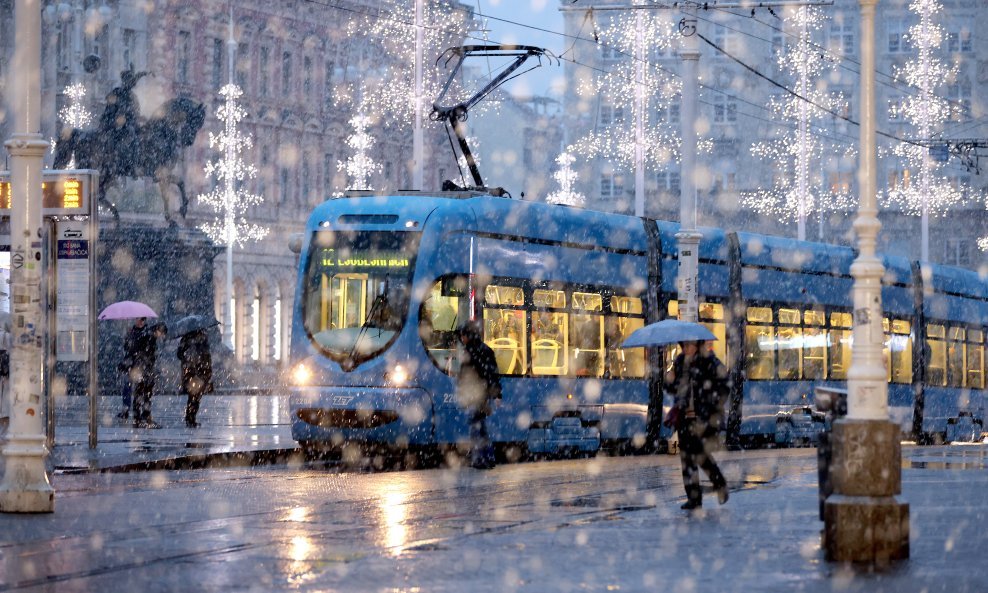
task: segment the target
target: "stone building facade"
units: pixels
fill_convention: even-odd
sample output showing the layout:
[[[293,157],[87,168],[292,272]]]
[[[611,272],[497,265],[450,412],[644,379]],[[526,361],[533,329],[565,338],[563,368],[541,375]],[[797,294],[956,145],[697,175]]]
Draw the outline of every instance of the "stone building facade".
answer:
[[[352,87],[367,68],[380,70],[397,60],[365,36],[347,34],[349,20],[356,18],[389,18],[378,0],[354,0],[330,3],[289,0],[279,2],[207,0],[50,0],[43,2],[43,135],[55,139],[61,127],[58,112],[68,101],[64,91],[71,82],[81,82],[87,88],[86,107],[98,118],[109,90],[120,84],[120,73],[129,68],[149,72],[134,89],[143,116],[150,117],[167,98],[188,97],[206,106],[206,119],[194,145],[187,149],[175,173],[184,180],[191,206],[182,226],[193,229],[218,215],[194,199],[213,187],[203,168],[220,156],[208,138],[224,129],[215,111],[222,101],[218,92],[228,81],[227,42],[231,17],[236,48],[235,82],[245,91],[240,103],[248,112],[239,129],[253,137],[253,147],[241,155],[258,173],[243,189],[263,197],[263,202],[247,214],[250,221],[268,229],[266,237],[233,249],[233,353],[245,382],[271,380],[286,362],[296,279],[297,256],[288,249],[293,237],[302,231],[311,207],[346,189],[347,179],[337,166],[350,155],[345,139],[354,132],[348,122],[355,111],[345,102],[333,100]],[[369,156],[381,167],[370,179],[375,189],[411,188],[412,137],[406,126],[398,128],[372,114],[371,134],[376,141]],[[175,211],[180,203],[175,186],[162,188],[146,179],[118,182],[108,194],[125,223],[166,228],[163,208]],[[439,189],[441,172],[456,170],[443,130],[426,119],[424,189]],[[0,93],[8,73],[13,46],[13,1],[0,0]],[[214,261],[215,316],[224,320],[226,268],[222,248]],[[471,8],[454,0],[440,0],[466,22],[473,18]],[[8,122],[0,115],[0,135],[9,136]],[[462,38],[450,33],[447,46],[461,45]]]

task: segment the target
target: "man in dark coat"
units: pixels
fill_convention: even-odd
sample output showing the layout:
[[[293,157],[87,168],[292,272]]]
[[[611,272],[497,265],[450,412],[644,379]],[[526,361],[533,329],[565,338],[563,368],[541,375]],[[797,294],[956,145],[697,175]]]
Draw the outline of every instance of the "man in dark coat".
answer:
[[[126,359],[129,363],[129,372],[132,385],[132,393],[135,421],[134,428],[161,428],[160,424],[154,421],[151,416],[151,398],[156,378],[156,372],[155,365],[158,339],[164,336],[166,330],[164,324],[157,324],[151,327],[146,327],[146,318],[139,318],[128,334],[125,341]]]
[[[470,416],[470,462],[473,467],[479,469],[489,469],[495,466],[494,452],[486,427],[486,419],[490,413],[493,400],[501,398],[500,375],[494,351],[483,341],[480,327],[474,322],[470,322],[460,327],[458,333],[463,346],[458,376],[457,391],[457,402]]]
[[[710,453],[720,429],[724,405],[729,393],[726,368],[706,346],[704,341],[680,343],[682,351],[675,359],[672,368],[666,373],[666,386],[675,396],[674,406],[678,409],[677,431],[684,484],[688,501],[682,505],[683,509],[692,510],[702,506],[702,494],[699,477],[699,467],[706,472],[717,494],[720,505],[728,501],[728,488],[724,477]]]
[[[199,410],[202,394],[213,391],[211,356],[206,332],[202,329],[182,335],[177,351],[177,356],[181,362],[182,372],[182,391],[186,393],[188,397],[185,415],[186,425],[191,428],[198,428],[197,415]]]

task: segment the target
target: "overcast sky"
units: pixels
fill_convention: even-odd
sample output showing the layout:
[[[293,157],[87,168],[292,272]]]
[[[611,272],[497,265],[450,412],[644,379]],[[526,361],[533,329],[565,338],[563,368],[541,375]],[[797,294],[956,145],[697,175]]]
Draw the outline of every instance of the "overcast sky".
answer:
[[[462,0],[467,4],[472,5],[478,14],[487,17],[486,21],[487,35],[491,43],[532,45],[545,48],[557,55],[563,53],[565,44],[563,37],[532,28],[563,32],[563,18],[558,9],[559,4],[558,0]],[[546,66],[527,73],[509,83],[509,90],[516,95],[544,94],[551,89],[557,78],[561,82],[563,71],[562,66],[543,62]],[[478,36],[484,35],[478,32]]]

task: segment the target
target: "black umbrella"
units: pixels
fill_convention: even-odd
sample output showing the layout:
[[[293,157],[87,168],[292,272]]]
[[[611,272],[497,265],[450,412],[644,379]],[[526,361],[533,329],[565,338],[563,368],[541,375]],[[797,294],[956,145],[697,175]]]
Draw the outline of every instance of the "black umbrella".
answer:
[[[210,315],[190,315],[180,319],[173,324],[169,324],[169,331],[174,338],[179,338],[189,333],[210,328],[219,325],[220,322]]]

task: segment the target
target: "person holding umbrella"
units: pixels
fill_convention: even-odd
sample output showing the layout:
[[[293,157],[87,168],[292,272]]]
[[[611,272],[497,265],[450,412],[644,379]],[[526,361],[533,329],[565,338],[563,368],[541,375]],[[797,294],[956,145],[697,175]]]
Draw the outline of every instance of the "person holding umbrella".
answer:
[[[207,335],[205,329],[196,329],[181,336],[180,343],[177,349],[177,356],[181,362],[182,372],[182,390],[188,397],[185,415],[186,424],[190,429],[199,427],[197,420],[202,395],[213,391],[211,357]]]
[[[674,412],[667,420],[677,430],[682,468],[682,473],[687,500],[680,508],[692,511],[702,506],[702,493],[699,477],[699,467],[706,472],[718,496],[719,504],[726,503],[729,495],[726,481],[710,452],[720,427],[724,404],[729,394],[726,368],[707,346],[704,340],[680,342],[681,352],[675,359],[672,366],[665,376],[666,388],[676,397],[673,404]]]
[[[156,378],[155,365],[158,339],[162,338],[168,332],[163,322],[147,328],[146,318],[140,317],[130,331],[125,341],[126,355],[125,361],[129,364],[129,374],[132,385],[132,396],[134,412],[134,428],[162,428],[151,416],[151,398]]]

